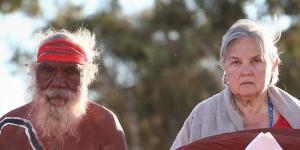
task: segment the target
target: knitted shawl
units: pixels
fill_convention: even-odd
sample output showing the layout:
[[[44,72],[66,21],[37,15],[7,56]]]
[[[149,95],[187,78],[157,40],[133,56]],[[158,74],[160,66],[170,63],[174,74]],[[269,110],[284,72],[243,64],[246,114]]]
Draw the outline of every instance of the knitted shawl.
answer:
[[[209,136],[237,131],[244,130],[243,120],[239,113],[234,109],[233,98],[232,93],[228,85],[224,90],[217,94],[199,103],[193,110],[185,121],[183,126],[177,136],[171,148],[173,150],[184,145],[186,145],[195,141]],[[288,121],[292,128],[299,129],[300,127],[300,101],[286,92],[276,86],[272,86],[267,89],[268,96],[273,104],[274,109],[280,114]]]

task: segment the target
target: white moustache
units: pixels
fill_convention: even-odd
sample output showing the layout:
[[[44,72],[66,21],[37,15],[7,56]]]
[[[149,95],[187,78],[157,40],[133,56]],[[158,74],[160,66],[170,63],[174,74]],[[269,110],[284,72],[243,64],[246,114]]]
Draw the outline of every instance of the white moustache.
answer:
[[[48,97],[49,98],[53,98],[66,99],[70,99],[70,97],[71,97],[76,93],[68,89],[54,88],[50,88],[45,90],[42,93]]]

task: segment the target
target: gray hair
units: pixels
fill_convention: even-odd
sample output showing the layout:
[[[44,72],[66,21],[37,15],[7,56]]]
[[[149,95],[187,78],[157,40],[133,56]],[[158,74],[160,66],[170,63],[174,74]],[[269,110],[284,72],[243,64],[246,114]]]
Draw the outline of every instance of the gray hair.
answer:
[[[247,19],[240,19],[232,25],[222,38],[222,43],[220,51],[220,62],[221,66],[223,66],[225,62],[225,56],[228,47],[233,40],[244,37],[248,37],[255,38],[265,59],[271,60],[269,61],[271,62],[280,61],[278,50],[275,44],[277,43],[277,42],[280,38],[280,31],[276,31],[270,23],[268,27],[259,22]],[[279,73],[279,67],[276,67],[274,71],[271,75],[271,84],[274,85],[278,82],[279,78],[278,79]]]
[[[52,40],[57,39],[65,39],[77,44],[78,45],[84,50],[87,56],[88,60],[88,62],[84,64],[83,63],[84,81],[88,86],[91,82],[93,82],[98,71],[98,60],[100,56],[100,52],[95,48],[96,41],[95,40],[95,34],[91,33],[88,29],[84,28],[79,28],[77,31],[73,32],[68,31],[64,29],[60,30],[56,30],[52,28],[50,28],[43,32],[41,32],[36,34],[36,38],[38,39],[39,43],[39,47],[45,43]],[[29,70],[31,75],[34,81],[36,68],[39,64],[35,62],[28,67],[32,68]]]

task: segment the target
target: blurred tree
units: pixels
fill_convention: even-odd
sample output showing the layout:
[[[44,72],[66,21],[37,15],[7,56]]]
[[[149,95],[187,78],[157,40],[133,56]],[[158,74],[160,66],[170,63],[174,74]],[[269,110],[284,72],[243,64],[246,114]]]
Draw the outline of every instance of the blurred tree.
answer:
[[[100,64],[101,71],[96,82],[92,86],[92,96],[98,102],[113,110],[120,119],[126,133],[129,149],[136,150],[168,149],[187,116],[196,104],[223,89],[221,78],[223,72],[217,65],[220,44],[222,36],[228,27],[238,19],[245,18],[244,5],[248,3],[254,3],[254,1],[232,0],[156,0],[153,8],[144,11],[139,15],[127,17],[123,15],[117,0],[112,0],[109,8],[105,11],[99,11],[90,16],[85,17],[80,6],[74,6],[68,3],[59,12],[56,18],[47,25],[58,29],[63,28],[74,30],[79,27],[84,26],[96,33],[100,49],[104,50]],[[296,25],[284,33],[279,45],[285,52],[283,56],[283,65],[279,85],[300,99],[299,85],[297,78],[300,74],[298,69],[300,53],[296,50],[300,47],[299,25]],[[265,2],[268,7],[265,13],[277,13],[295,16],[299,15],[298,8],[294,1],[274,1],[268,0]],[[26,11],[30,8],[23,8],[19,0],[0,2],[1,12],[9,13],[15,10]],[[20,54],[16,53],[15,62]]]
[[[0,3],[0,12],[5,13],[10,13],[16,11],[22,11],[28,15],[33,16],[37,15],[39,12],[38,0],[25,0],[27,1],[21,0],[1,0]]]
[[[222,86],[220,76],[220,70],[217,70],[217,58],[219,43],[225,27],[228,27],[236,18],[231,21],[218,22],[217,19],[210,18],[206,20],[198,20],[197,15],[199,9],[206,9],[204,14],[209,14],[209,8],[200,8],[200,4],[196,10],[191,10],[186,6],[186,2],[181,0],[165,1],[159,1],[157,0],[152,10],[146,11],[142,14],[131,18],[127,18],[122,15],[118,9],[111,9],[111,11],[99,13],[83,19],[71,18],[69,14],[75,12],[63,13],[69,15],[60,15],[59,19],[53,21],[50,25],[59,28],[85,25],[89,28],[98,33],[98,39],[101,39],[105,46],[103,54],[104,59],[104,69],[98,82],[94,83],[93,89],[101,95],[99,102],[115,110],[121,119],[128,137],[128,141],[131,149],[168,149],[173,139],[182,125],[183,121],[194,106],[200,101],[221,90]],[[135,66],[132,71],[137,81],[133,85],[129,86],[116,82],[117,72],[112,70],[116,68],[105,66],[105,57],[112,57],[114,62],[119,62],[129,68]],[[226,14],[233,16],[237,12],[242,12],[242,8],[240,4],[231,4],[236,6],[231,6],[230,3],[226,3],[219,7],[227,8],[228,5],[239,9],[230,10],[226,10]],[[219,13],[215,12],[215,16],[221,16],[222,10]],[[209,67],[205,62],[212,63]],[[126,76],[122,77],[126,80]],[[204,16],[207,18],[211,16]]]
[[[299,24],[296,24],[296,25],[290,28],[289,31],[283,34],[280,41],[279,46],[282,53],[281,55],[282,63],[278,85],[294,96],[298,98],[300,97],[300,81],[298,80],[300,73],[299,66],[300,68],[300,50],[299,52],[300,46],[300,35],[299,37],[300,32],[300,28]]]

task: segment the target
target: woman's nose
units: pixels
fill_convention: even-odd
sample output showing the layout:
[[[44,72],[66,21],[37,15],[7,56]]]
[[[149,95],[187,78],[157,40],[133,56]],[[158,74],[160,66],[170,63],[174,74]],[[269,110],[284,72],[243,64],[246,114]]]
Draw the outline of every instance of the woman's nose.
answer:
[[[241,74],[243,75],[247,75],[252,73],[252,67],[250,65],[246,64],[245,64],[241,66]]]

